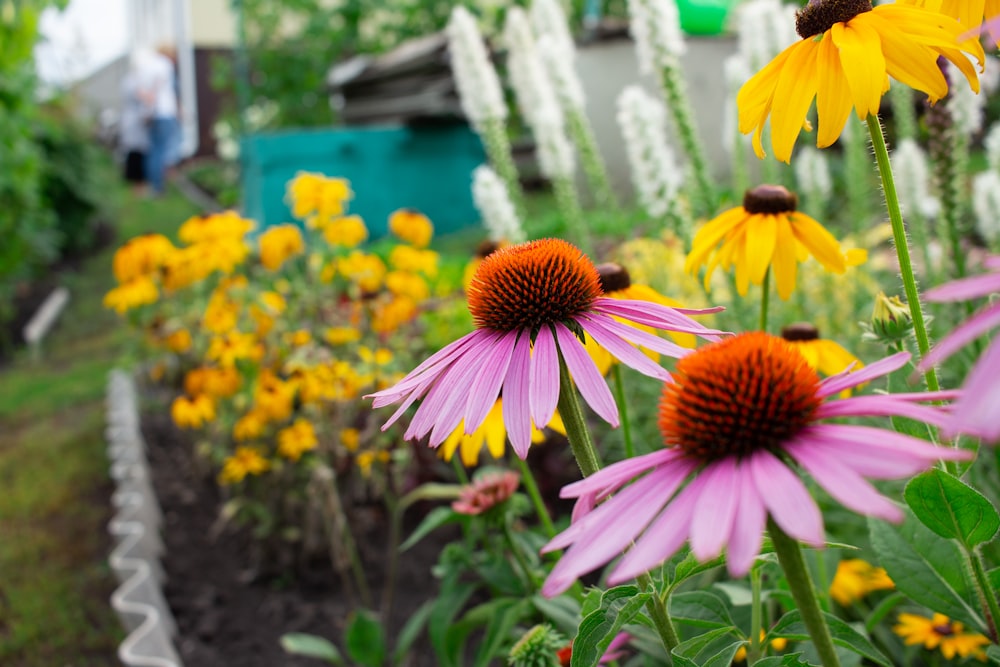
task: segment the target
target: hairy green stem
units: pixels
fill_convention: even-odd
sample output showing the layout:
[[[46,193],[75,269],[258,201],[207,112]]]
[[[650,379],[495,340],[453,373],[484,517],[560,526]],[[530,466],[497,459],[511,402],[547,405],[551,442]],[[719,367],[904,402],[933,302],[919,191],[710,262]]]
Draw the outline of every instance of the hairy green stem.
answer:
[[[751,616],[750,643],[747,653],[746,665],[753,666],[762,656],[762,649],[760,636],[762,629],[761,582],[761,574],[759,568],[753,566],[750,571],[751,591]]]
[[[623,439],[626,458],[631,458],[635,456],[624,386],[623,376],[620,363],[612,363],[612,369],[615,392],[615,398],[619,408]]]
[[[907,236],[899,205],[889,157],[880,121],[876,115],[868,115],[867,123],[880,175],[893,233],[903,284],[911,314],[915,336],[921,357],[925,356],[930,349],[930,345],[918,291],[911,263]],[[931,367],[924,375],[928,389],[932,391],[939,391],[939,385],[935,369]]]
[[[760,331],[767,332],[770,289],[771,270],[769,266],[766,272],[762,284],[761,308],[760,317]]]
[[[619,208],[619,203],[613,191],[605,164],[598,147],[591,124],[582,110],[573,108],[567,111],[566,115],[569,133],[579,152],[583,168],[591,188],[593,188],[595,199],[599,206],[603,208],[615,209]]]
[[[988,577],[979,554],[972,550],[967,555],[969,559],[978,596],[983,607],[989,636],[994,644],[1000,644],[1000,636],[998,636],[998,623],[1000,623],[1000,605],[997,598],[997,592],[990,585]]]
[[[506,185],[511,200],[514,204],[520,219],[525,219],[525,208],[524,197],[516,167],[513,160],[511,147],[507,137],[505,123],[501,118],[490,118],[485,123],[481,130],[480,136],[483,142],[490,164]]]
[[[557,408],[559,413],[563,420],[567,436],[571,449],[581,471],[585,477],[597,472],[601,467],[601,463],[585,421],[581,405],[565,362],[560,354],[560,390]]]
[[[823,667],[839,667],[840,663],[832,639],[830,632],[822,613],[809,572],[804,560],[801,545],[787,534],[768,516],[767,528],[780,564],[784,573],[791,592],[804,624],[813,642]]]
[[[506,518],[502,518],[503,529],[502,530],[505,542],[509,551],[510,551],[523,574],[529,589],[533,594],[537,589],[537,582],[531,568],[525,560],[523,555],[514,540],[509,523]]]
[[[556,531],[550,515],[539,490],[537,483],[528,463],[515,454],[514,458],[521,471],[522,482],[533,504],[536,514],[544,529],[546,534],[550,539],[556,535]]]
[[[709,214],[713,212],[716,204],[715,188],[711,178],[703,146],[697,132],[693,111],[687,96],[683,80],[678,66],[673,65],[662,68],[660,80],[667,104],[673,116],[681,144],[691,163],[694,174],[699,206],[695,206],[696,213]]]
[[[642,590],[652,590],[652,594],[646,606],[658,634],[668,654],[679,645],[680,639],[669,617],[668,606],[669,597],[664,598],[657,594],[655,586],[651,577],[647,572],[636,578],[637,582]]]

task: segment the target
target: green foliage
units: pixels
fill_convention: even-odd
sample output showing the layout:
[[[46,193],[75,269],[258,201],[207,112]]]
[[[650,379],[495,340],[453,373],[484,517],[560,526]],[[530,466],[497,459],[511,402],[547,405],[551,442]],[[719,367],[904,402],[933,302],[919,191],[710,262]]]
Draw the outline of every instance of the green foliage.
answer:
[[[836,616],[824,613],[824,618],[829,629],[833,643],[884,667],[892,667],[892,663],[870,642],[868,638]],[[791,640],[800,641],[811,639],[801,618],[801,613],[797,610],[793,610],[782,617],[768,634],[768,640],[778,636]]]
[[[320,659],[334,665],[344,665],[343,657],[337,647],[329,641],[321,637],[305,633],[289,633],[282,636],[280,641],[283,649],[290,654]]]
[[[345,635],[346,651],[355,662],[365,667],[381,667],[384,661],[386,650],[386,640],[385,633],[380,621],[372,612],[362,609],[352,614]]]
[[[1000,515],[987,498],[971,487],[949,474],[936,469],[918,476],[909,482],[905,490],[905,500],[921,522],[939,536],[958,540],[968,550],[993,539],[1000,527]]]
[[[653,593],[647,592],[640,593],[638,587],[633,585],[625,585],[609,589],[601,595],[600,607],[586,616],[581,624],[574,643],[571,661],[571,667],[593,667],[603,655],[605,651],[624,625],[636,617]]]

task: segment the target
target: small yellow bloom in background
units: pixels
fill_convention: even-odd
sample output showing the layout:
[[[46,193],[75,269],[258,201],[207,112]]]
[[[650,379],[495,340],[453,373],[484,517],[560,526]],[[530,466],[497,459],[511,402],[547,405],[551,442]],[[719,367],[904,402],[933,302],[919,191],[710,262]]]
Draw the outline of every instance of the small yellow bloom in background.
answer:
[[[404,245],[394,246],[390,253],[389,260],[390,265],[397,270],[419,273],[432,277],[436,276],[438,271],[439,257],[437,252],[430,250],[423,250]]]
[[[239,306],[222,293],[216,292],[209,300],[202,318],[202,327],[207,331],[218,334],[225,334],[236,328],[239,315]]]
[[[417,304],[413,299],[403,296],[397,296],[387,302],[380,303],[376,308],[372,318],[372,330],[380,334],[387,334],[395,331],[404,324],[413,320],[417,315],[419,311]]]
[[[287,419],[291,416],[296,389],[295,383],[290,381],[284,381],[271,371],[265,369],[258,377],[254,392],[254,402],[255,410],[272,422],[279,422]]]
[[[340,442],[345,449],[349,452],[356,452],[360,445],[360,432],[355,428],[345,428],[340,431]]]
[[[159,299],[159,290],[151,278],[143,276],[133,279],[114,288],[105,294],[103,301],[105,307],[113,310],[120,315],[134,308],[154,303]]]
[[[280,315],[287,309],[287,303],[284,297],[279,293],[275,291],[264,291],[259,296],[258,300],[268,311],[271,315]]]
[[[793,148],[815,98],[818,116],[817,147],[828,147],[838,139],[853,108],[861,120],[878,113],[882,95],[888,90],[890,78],[927,94],[931,104],[948,95],[948,84],[936,62],[942,56],[961,70],[974,92],[980,91],[976,70],[964,53],[975,57],[982,68],[985,54],[976,37],[959,40],[969,27],[938,13],[898,3],[873,6],[869,0],[813,0],[796,14],[796,30],[802,39],[784,50],[745,84],[737,94],[740,133],[753,132],[753,146],[758,157],[763,158],[762,131],[770,116],[772,148],[777,159],[789,163]],[[960,4],[971,0],[954,0]]]
[[[300,329],[295,331],[286,333],[284,337],[286,342],[293,347],[300,347],[309,343],[312,339],[312,335],[310,331],[306,329]]]
[[[238,360],[243,359],[259,360],[263,355],[264,350],[254,334],[231,331],[223,335],[214,337],[211,341],[205,359],[218,362],[223,368],[232,368]]]
[[[847,606],[863,598],[873,591],[894,589],[894,584],[883,568],[874,566],[862,559],[844,559],[839,562],[837,570],[829,591],[832,598],[843,606]]]
[[[239,390],[242,380],[241,376],[237,370],[233,368],[198,367],[187,372],[184,381],[184,387],[187,394],[193,396],[201,394],[205,394],[214,398],[222,398],[231,396]]]
[[[251,410],[238,419],[234,425],[233,430],[233,437],[235,441],[239,442],[256,439],[262,435],[268,421],[267,416],[256,410]]]
[[[166,259],[177,250],[166,237],[160,234],[145,234],[133,238],[129,240],[116,250],[112,262],[113,273],[118,283],[127,283],[137,278],[151,276],[163,265]]]
[[[405,271],[392,271],[386,274],[385,279],[386,288],[394,294],[401,296],[406,296],[416,301],[424,301],[428,299],[430,295],[430,290],[426,282],[419,274]]]
[[[360,339],[362,333],[358,329],[350,327],[330,327],[325,330],[323,337],[325,341],[332,345],[340,345],[354,342]]]
[[[351,215],[334,219],[322,225],[322,231],[323,237],[330,245],[351,248],[357,247],[368,238],[368,230],[361,217],[356,215]]]
[[[501,459],[504,454],[507,434],[503,419],[502,406],[502,399],[498,399],[490,410],[480,427],[471,434],[464,433],[464,419],[444,441],[438,451],[439,456],[449,462],[457,450],[460,455],[460,460],[465,467],[472,467],[478,465],[480,455],[484,447],[494,459]],[[545,441],[545,435],[537,428],[532,426],[531,440],[533,444],[539,444]],[[557,411],[549,425],[562,433],[562,421]]]
[[[176,425],[181,428],[199,429],[216,418],[216,414],[214,401],[208,395],[199,395],[193,398],[182,396],[176,398],[173,402],[171,408],[171,416]]]
[[[299,171],[288,185],[286,193],[286,200],[291,206],[293,216],[302,220],[315,213],[320,220],[332,218],[343,214],[347,202],[354,197],[348,180],[340,178],[330,178],[318,173]]]
[[[366,479],[371,478],[373,463],[378,462],[385,464],[390,460],[390,454],[386,451],[378,451],[368,450],[363,452],[358,453],[356,457],[356,463],[362,475]]]
[[[181,328],[168,335],[164,340],[165,346],[170,350],[177,353],[183,353],[189,351],[192,345],[192,338],[190,333],[187,329]]]
[[[292,224],[271,226],[260,236],[258,240],[261,263],[269,270],[276,271],[290,258],[303,253],[304,249],[304,243],[300,229]]]
[[[304,452],[316,449],[318,442],[312,422],[300,417],[294,421],[292,425],[277,432],[279,454],[292,461],[298,461]]]
[[[841,274],[848,268],[847,258],[839,243],[819,222],[797,210],[797,197],[781,185],[761,185],[746,192],[743,205],[726,211],[707,223],[697,232],[685,264],[685,270],[695,275],[702,265],[706,266],[704,282],[707,291],[710,287],[711,276],[717,266],[725,270],[735,266],[737,290],[741,296],[746,296],[750,284],[761,285],[769,269],[773,271],[779,297],[787,300],[795,289],[798,263],[811,255],[829,271]]]
[[[385,264],[378,256],[355,250],[345,257],[337,258],[337,268],[340,274],[357,285],[363,292],[377,292],[382,285],[386,270]]]
[[[270,463],[260,453],[256,448],[241,446],[236,448],[235,453],[224,460],[223,467],[218,476],[218,482],[222,485],[228,485],[242,482],[248,475],[255,476],[267,471],[270,467]]]
[[[358,356],[365,364],[374,364],[379,366],[383,366],[392,362],[394,356],[392,351],[386,348],[378,348],[374,351],[365,346],[358,347]]]
[[[784,638],[775,638],[766,644],[778,652],[785,650],[789,641]],[[747,655],[747,651],[746,646],[741,646],[734,655],[733,662],[740,663],[745,662]],[[764,642],[767,633],[762,629],[760,633],[760,641]]]
[[[433,226],[428,217],[414,209],[400,209],[389,215],[389,227],[392,233],[405,242],[419,248],[425,248],[431,241],[433,234]]]
[[[853,364],[852,370],[858,370],[864,366],[858,358],[834,341],[820,338],[819,330],[810,323],[796,323],[785,327],[781,330],[781,336],[800,352],[806,360],[810,367],[824,375],[835,375],[843,371]]]
[[[216,244],[220,241],[228,242],[241,239],[256,227],[255,222],[241,217],[236,211],[228,210],[223,212],[204,216],[193,216],[183,223],[179,229],[178,236],[185,243],[190,245],[206,243]]]
[[[963,623],[950,620],[947,616],[935,612],[931,618],[916,614],[902,613],[898,616],[898,623],[892,630],[903,639],[906,645],[922,645],[929,650],[939,649],[946,659],[952,659],[958,656],[962,658],[972,657],[985,662],[986,658],[984,648],[990,644],[990,640],[982,634],[965,632]]]

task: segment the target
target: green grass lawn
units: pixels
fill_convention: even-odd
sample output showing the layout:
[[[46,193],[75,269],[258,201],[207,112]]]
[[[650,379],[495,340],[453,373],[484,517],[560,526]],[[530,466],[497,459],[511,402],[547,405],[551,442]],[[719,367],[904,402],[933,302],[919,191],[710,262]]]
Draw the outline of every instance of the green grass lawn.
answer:
[[[102,297],[113,285],[111,259],[117,243],[138,233],[157,231],[170,235],[195,210],[176,194],[155,200],[141,200],[118,188],[111,194],[119,241],[86,261],[79,271],[60,277],[73,297],[37,360],[23,350],[10,365],[0,368],[0,537],[0,664],[33,667],[104,665],[115,664],[115,651],[124,634],[107,600],[116,583],[105,560],[111,544],[105,527],[110,514],[110,488],[104,438],[104,396],[109,370],[120,360],[128,335],[113,312],[103,310]]]

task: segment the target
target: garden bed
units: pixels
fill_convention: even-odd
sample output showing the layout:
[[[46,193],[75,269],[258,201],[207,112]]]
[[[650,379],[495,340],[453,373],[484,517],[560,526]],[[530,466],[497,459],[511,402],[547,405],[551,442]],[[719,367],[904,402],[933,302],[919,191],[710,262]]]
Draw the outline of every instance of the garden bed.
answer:
[[[339,577],[325,560],[283,568],[261,566],[250,534],[218,521],[223,500],[216,482],[202,473],[187,436],[174,427],[166,410],[144,414],[143,426],[154,484],[163,511],[164,567],[166,574],[165,592],[178,626],[177,650],[186,667],[213,667],[226,664],[256,667],[319,665],[319,661],[287,655],[280,645],[280,636],[294,631],[320,635],[340,644],[350,611],[355,608],[342,591]],[[391,639],[421,604],[436,594],[438,583],[429,573],[443,544],[454,536],[444,529],[408,550],[399,562],[398,584],[392,618],[386,627]],[[388,522],[377,507],[354,507],[355,533],[375,599],[381,599]],[[428,646],[418,643],[405,664],[412,667],[433,666],[435,662]]]

